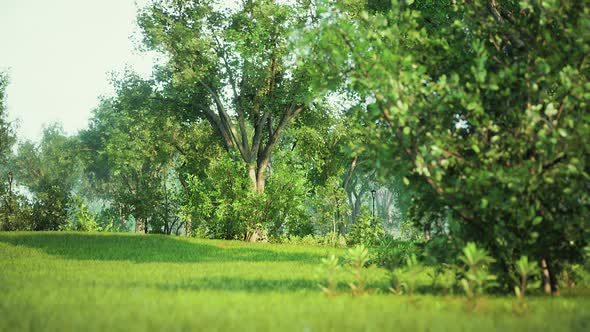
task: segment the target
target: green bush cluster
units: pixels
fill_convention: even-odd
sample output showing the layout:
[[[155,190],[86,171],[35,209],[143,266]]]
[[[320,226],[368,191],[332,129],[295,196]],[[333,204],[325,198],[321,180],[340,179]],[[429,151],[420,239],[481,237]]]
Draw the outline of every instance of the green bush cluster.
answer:
[[[0,231],[19,231],[34,230],[35,228],[34,213],[33,206],[27,198],[21,195],[14,193],[3,192],[5,193],[0,194]]]
[[[400,267],[404,266],[409,258],[412,256],[421,257],[424,251],[420,242],[412,241],[403,241],[395,239],[393,236],[384,236],[379,244],[373,248],[373,257],[372,259],[374,263],[389,270],[393,270]]]
[[[70,208],[68,222],[65,226],[63,230],[78,231],[93,232],[102,230],[100,226],[98,225],[96,216],[92,214],[88,207],[82,198],[76,196],[73,201],[73,206]]]
[[[374,220],[371,215],[367,213],[363,213],[358,217],[357,221],[353,223],[347,236],[347,244],[353,246],[359,244],[371,247],[379,244],[385,235],[385,231],[381,222]]]
[[[264,192],[253,191],[251,181],[243,164],[235,161],[229,157],[223,157],[214,161],[205,172],[205,177],[189,177],[189,195],[183,210],[193,218],[196,234],[207,238],[226,239],[245,239],[255,232],[261,231],[271,238],[277,239],[282,236],[304,237],[313,233],[313,226],[309,224],[306,212],[307,195],[305,178],[301,170],[293,169],[288,170],[277,167],[268,181]]]
[[[427,289],[431,292],[455,293],[458,289],[469,295],[469,299],[474,299],[486,292],[513,292],[518,299],[523,299],[528,292],[540,292],[542,279],[539,260],[531,260],[526,256],[522,256],[514,262],[506,277],[509,281],[510,289],[506,289],[496,281],[498,275],[493,267],[495,261],[487,251],[470,242],[457,251],[458,244],[449,240],[433,240],[426,243],[407,241],[401,241],[390,238],[371,250],[371,262],[390,271],[392,291],[396,293],[408,292],[412,288],[408,281],[416,278],[407,276],[418,270],[427,271],[426,275],[431,279],[431,286],[423,289]],[[563,267],[563,271],[557,278],[561,287],[570,288],[577,286],[586,287],[590,285],[590,265],[587,258],[584,264],[569,264]],[[522,304],[519,310],[524,310]]]

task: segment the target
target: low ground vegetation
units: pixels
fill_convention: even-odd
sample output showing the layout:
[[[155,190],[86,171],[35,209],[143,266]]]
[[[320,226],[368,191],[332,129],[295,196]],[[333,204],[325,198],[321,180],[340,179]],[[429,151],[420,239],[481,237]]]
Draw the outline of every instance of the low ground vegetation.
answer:
[[[410,266],[400,269],[399,278],[411,278],[415,284],[414,295],[396,295],[390,292],[392,271],[366,264],[367,249],[359,247],[351,251],[329,246],[307,246],[177,238],[160,235],[148,235],[50,232],[46,233],[0,233],[0,317],[0,330],[34,331],[39,330],[121,330],[204,329],[212,331],[233,329],[258,331],[275,330],[297,331],[338,330],[382,330],[403,329],[416,331],[477,330],[483,331],[522,330],[586,331],[590,322],[590,298],[579,283],[575,292],[564,291],[559,298],[543,296],[538,292],[527,293],[527,311],[514,311],[514,295],[487,295],[480,297],[476,310],[466,305],[466,296],[432,292],[431,266],[412,271]],[[442,285],[446,277],[440,276],[437,285]],[[325,266],[333,266],[327,275]]]

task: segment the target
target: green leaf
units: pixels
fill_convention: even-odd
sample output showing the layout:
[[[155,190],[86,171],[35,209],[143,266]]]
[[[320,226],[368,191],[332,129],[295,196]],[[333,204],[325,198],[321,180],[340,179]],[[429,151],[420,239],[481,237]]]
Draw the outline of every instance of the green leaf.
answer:
[[[545,114],[550,117],[555,115],[559,112],[558,111],[554,106],[553,103],[548,103],[545,109]]]
[[[408,186],[410,184],[410,180],[406,177],[403,177],[403,181],[406,186]]]
[[[481,202],[480,204],[481,208],[485,209],[488,205],[489,202],[488,201],[486,198],[483,198],[482,197]]]

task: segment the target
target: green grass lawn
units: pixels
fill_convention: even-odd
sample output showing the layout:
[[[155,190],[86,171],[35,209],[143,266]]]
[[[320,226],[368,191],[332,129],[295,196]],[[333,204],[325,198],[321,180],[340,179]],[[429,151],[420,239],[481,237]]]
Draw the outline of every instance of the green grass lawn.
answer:
[[[328,299],[319,290],[320,277],[317,272],[320,259],[331,253],[344,254],[342,249],[187,239],[153,235],[66,233],[0,233],[0,331],[71,331],[185,330],[190,331],[265,330],[288,331],[339,331],[343,330],[384,331],[590,331],[590,296],[563,296],[559,298],[536,297],[530,298],[529,313],[517,316],[512,310],[513,298],[488,297],[475,312],[466,310],[463,297],[419,295],[412,298],[387,293],[388,277],[386,270],[370,268],[369,285],[376,290],[373,294],[355,297],[345,294]],[[343,294],[348,276],[343,273],[341,280]]]

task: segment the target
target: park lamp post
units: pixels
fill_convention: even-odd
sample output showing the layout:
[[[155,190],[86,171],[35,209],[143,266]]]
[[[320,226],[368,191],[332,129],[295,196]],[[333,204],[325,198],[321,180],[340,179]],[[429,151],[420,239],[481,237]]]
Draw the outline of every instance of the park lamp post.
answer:
[[[374,189],[371,190],[372,198],[372,219],[374,225],[375,223],[375,198],[376,190]]]

